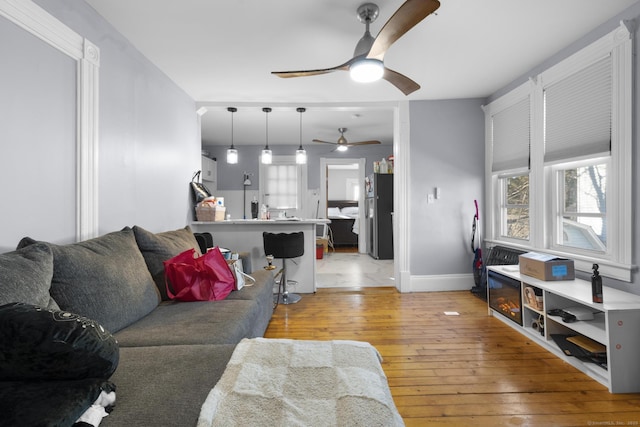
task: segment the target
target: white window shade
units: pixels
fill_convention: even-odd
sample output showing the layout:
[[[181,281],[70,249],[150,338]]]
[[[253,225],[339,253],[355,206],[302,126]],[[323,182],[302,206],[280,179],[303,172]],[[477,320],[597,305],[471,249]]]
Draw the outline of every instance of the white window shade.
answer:
[[[562,80],[547,87],[544,92],[545,106],[545,152],[544,159],[545,163],[610,152],[611,130],[612,82],[612,71],[611,56],[607,57]]]
[[[514,169],[529,168],[530,134],[530,106],[529,97],[526,98],[515,104],[499,112],[492,116],[493,142],[493,152],[492,171],[502,171]]]

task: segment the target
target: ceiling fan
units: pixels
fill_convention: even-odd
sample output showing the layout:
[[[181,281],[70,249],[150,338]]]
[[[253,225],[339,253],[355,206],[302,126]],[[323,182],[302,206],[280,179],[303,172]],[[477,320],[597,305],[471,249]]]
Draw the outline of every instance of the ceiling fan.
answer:
[[[419,89],[420,85],[404,75],[385,67],[383,62],[385,53],[392,44],[422,20],[439,8],[440,4],[439,0],[407,0],[389,19],[374,40],[369,31],[369,25],[378,17],[379,9],[377,5],[372,3],[365,3],[357,9],[357,18],[366,25],[365,33],[356,46],[353,58],[342,64],[331,68],[297,71],[271,72],[281,78],[300,77],[324,74],[340,70],[350,72],[352,79],[363,82],[369,82],[383,78],[407,95]]]
[[[336,142],[333,142],[316,139],[313,139],[313,142],[330,144],[337,145],[336,149],[340,151],[345,151],[348,147],[352,146],[365,145],[377,144],[381,144],[381,142],[377,140],[373,140],[354,142],[348,142],[344,135],[348,128],[339,128],[338,130],[341,135]]]

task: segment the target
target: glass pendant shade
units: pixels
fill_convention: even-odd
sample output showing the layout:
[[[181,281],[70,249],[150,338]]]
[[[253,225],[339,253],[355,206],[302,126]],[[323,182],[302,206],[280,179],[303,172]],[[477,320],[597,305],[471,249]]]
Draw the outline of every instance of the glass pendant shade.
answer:
[[[301,145],[296,151],[296,163],[299,164],[306,164],[307,160],[307,155],[305,150],[304,150]]]
[[[234,148],[232,147],[227,149],[227,163],[230,164],[237,164],[238,162],[238,150]]]
[[[264,164],[271,164],[272,162],[272,156],[273,158],[272,152],[273,151],[268,148],[266,148],[262,150],[261,159],[261,163]]]

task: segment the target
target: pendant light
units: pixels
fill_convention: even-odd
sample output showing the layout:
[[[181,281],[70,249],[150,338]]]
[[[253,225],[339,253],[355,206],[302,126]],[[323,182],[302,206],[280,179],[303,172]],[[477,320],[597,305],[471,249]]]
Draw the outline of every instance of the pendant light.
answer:
[[[296,151],[296,163],[299,164],[306,164],[307,162],[307,155],[305,150],[303,149],[302,144],[302,115],[306,110],[306,109],[302,107],[298,107],[296,111],[300,113],[300,143],[299,147]]]
[[[271,108],[267,107],[261,109],[263,110],[261,111],[265,112],[266,116],[266,144],[264,149],[262,150],[261,161],[262,164],[271,164],[272,162],[272,151],[269,147],[268,142],[268,115],[272,110]]]
[[[231,146],[227,150],[227,164],[238,164],[238,150],[234,146],[234,138],[233,115],[238,109],[234,107],[228,107],[227,109],[231,114]]]

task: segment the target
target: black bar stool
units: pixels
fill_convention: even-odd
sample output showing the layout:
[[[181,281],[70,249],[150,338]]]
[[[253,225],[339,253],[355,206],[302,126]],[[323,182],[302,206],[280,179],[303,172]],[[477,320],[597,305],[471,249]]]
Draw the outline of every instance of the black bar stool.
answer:
[[[280,284],[283,290],[281,295],[275,297],[275,302],[285,304],[290,304],[298,302],[302,297],[297,294],[290,294],[287,287],[286,268],[286,259],[301,257],[304,253],[304,232],[286,233],[275,233],[263,232],[263,244],[266,257],[273,256],[273,258],[282,259],[283,265],[279,273],[281,272]]]

